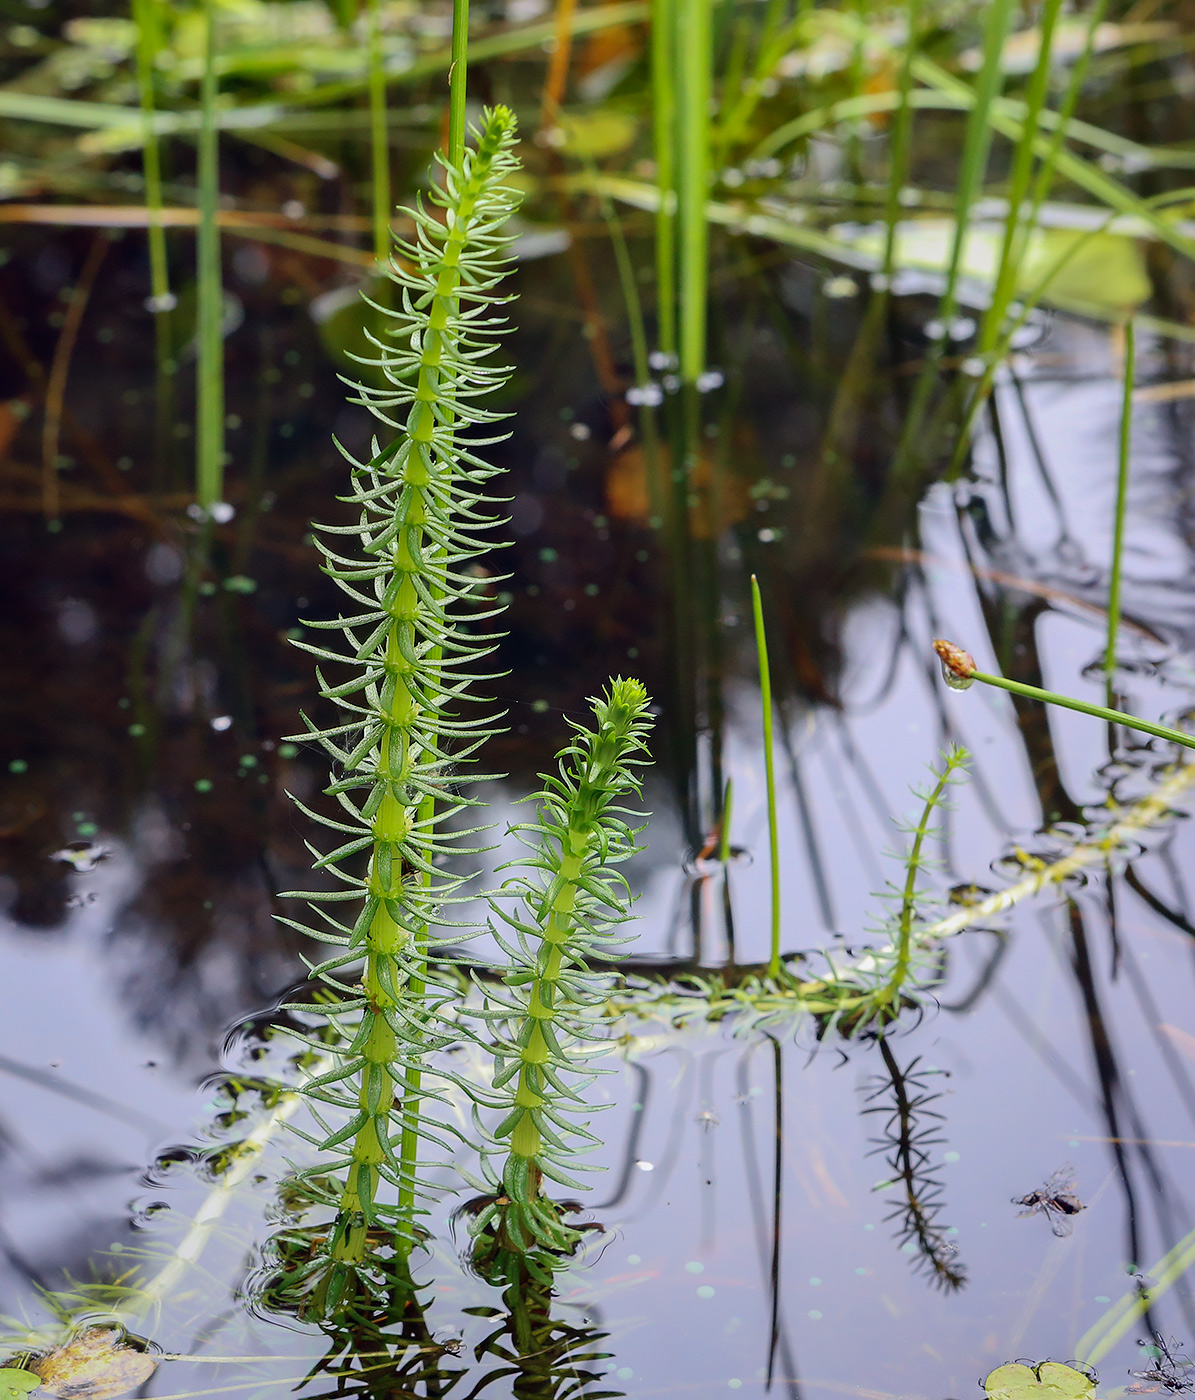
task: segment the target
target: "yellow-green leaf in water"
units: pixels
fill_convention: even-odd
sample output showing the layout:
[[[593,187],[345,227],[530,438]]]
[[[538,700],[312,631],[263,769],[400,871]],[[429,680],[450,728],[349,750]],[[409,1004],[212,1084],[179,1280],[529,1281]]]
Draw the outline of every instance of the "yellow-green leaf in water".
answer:
[[[984,1381],[986,1400],[1085,1400],[1095,1392],[1095,1379],[1088,1372],[1071,1367],[1059,1362],[1047,1361],[1035,1367],[1021,1363],[1010,1363],[997,1368]]]
[[[29,1368],[39,1376],[42,1388],[63,1400],[111,1400],[138,1388],[155,1370],[157,1362],[154,1356],[131,1345],[123,1329],[115,1326],[93,1326],[76,1333],[69,1341],[31,1363]]]
[[[21,1368],[8,1366],[0,1369],[0,1400],[25,1400],[29,1393],[40,1385],[40,1377],[35,1373]]]
[[[596,159],[618,153],[630,147],[636,138],[638,126],[632,114],[615,110],[597,110],[593,112],[562,114],[559,126],[564,138],[564,148],[569,154]]]
[[[1129,235],[1064,228],[1039,228],[1030,237],[1017,267],[1017,291],[1034,291],[1043,277],[1068,250],[1075,249],[1067,261],[1051,279],[1043,299],[1053,305],[1085,314],[1119,319],[1146,301],[1151,290],[1139,241]],[[954,240],[954,220],[938,218],[908,220],[899,225],[895,244],[895,264],[899,269],[946,273]],[[960,273],[965,278],[991,285],[996,279],[1004,236],[1003,224],[987,223],[969,227],[964,240]],[[847,227],[832,231],[857,251],[881,258],[886,237],[883,226],[871,226],[853,235]]]

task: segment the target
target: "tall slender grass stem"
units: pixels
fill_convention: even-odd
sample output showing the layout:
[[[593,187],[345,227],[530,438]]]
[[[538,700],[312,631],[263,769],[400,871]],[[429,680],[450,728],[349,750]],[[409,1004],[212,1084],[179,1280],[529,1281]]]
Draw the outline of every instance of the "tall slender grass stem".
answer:
[[[767,975],[778,978],[781,970],[780,951],[781,897],[777,810],[773,740],[773,712],[770,673],[761,596],[757,577],[753,573],[751,580],[753,615],[761,692],[762,719],[769,843],[771,895],[770,953]]]
[[[678,71],[677,172],[679,228],[679,281],[680,285],[679,368],[682,381],[693,385],[705,369],[707,316],[709,234],[705,208],[709,186],[710,110],[713,54],[712,45],[711,0],[684,0],[678,10],[676,58]]]
[[[221,238],[218,223],[219,150],[216,117],[217,89],[215,0],[206,0],[204,15],[204,65],[201,89],[202,120],[198,151],[197,330],[197,497],[199,505],[208,511],[223,498],[224,440],[223,290],[222,283]]]
[[[1129,319],[1125,328],[1123,390],[1118,445],[1118,468],[1108,606],[1108,622],[1105,669],[1109,677],[1116,666],[1116,645],[1121,616],[1122,563],[1128,483],[1131,449],[1132,397],[1135,361],[1135,330],[1133,321]]]
[[[676,351],[676,199],[675,175],[676,78],[674,57],[676,44],[675,0],[652,0],[651,19],[652,119],[658,201],[655,211],[655,227],[657,342],[662,353],[672,357]]]
[[[451,164],[458,165],[463,158],[466,123],[469,0],[453,0],[453,18],[450,80],[448,159]]]
[[[381,0],[369,0],[368,17],[368,51],[371,146],[372,201],[374,252],[379,262],[384,262],[391,254],[391,193],[386,81],[381,23]]]

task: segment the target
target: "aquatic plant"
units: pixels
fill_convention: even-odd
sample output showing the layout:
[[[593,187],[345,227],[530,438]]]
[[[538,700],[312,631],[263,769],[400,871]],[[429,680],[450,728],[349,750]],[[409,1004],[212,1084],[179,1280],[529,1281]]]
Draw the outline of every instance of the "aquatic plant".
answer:
[[[1135,327],[1130,319],[1125,328],[1124,363],[1121,412],[1118,437],[1118,465],[1112,550],[1109,579],[1107,637],[1105,652],[1105,670],[1109,676],[1108,697],[1111,705],[1111,676],[1117,661],[1117,643],[1121,614],[1121,581],[1131,444],[1132,400],[1135,366]]]
[[[866,1115],[883,1115],[882,1127],[869,1155],[883,1154],[891,1178],[874,1189],[897,1188],[884,1221],[896,1223],[896,1237],[903,1246],[912,1246],[914,1267],[927,1273],[933,1284],[947,1291],[958,1291],[966,1283],[966,1271],[959,1262],[956,1248],[937,1219],[943,1207],[944,1186],[934,1169],[935,1150],[945,1141],[940,1129],[945,1115],[931,1106],[942,1097],[931,1085],[931,1076],[944,1073],[923,1067],[917,1057],[902,1069],[884,1035],[879,1036],[879,1047],[886,1073],[874,1080],[867,1095]]]
[[[500,417],[476,402],[504,382],[508,371],[492,362],[504,296],[495,290],[505,268],[503,225],[518,199],[507,180],[515,170],[513,113],[501,106],[485,111],[460,162],[443,159],[444,185],[429,194],[442,219],[422,204],[409,212],[417,230],[387,269],[402,294],[386,338],[371,337],[385,387],[357,387],[357,400],[398,433],[392,443],[352,466],[351,502],[360,512],[356,524],[317,527],[325,570],[361,612],[317,625],[343,634],[340,650],[298,641],[319,663],[320,694],[339,709],[341,721],[322,727],[307,719],[309,734],[330,755],[336,776],[327,790],[348,820],[336,820],[298,803],[304,814],[347,839],[326,854],[314,850],[316,871],[329,871],[344,889],[293,893],[311,906],[314,923],[287,921],[337,950],[311,970],[312,980],[333,992],[333,1002],[298,1009],[326,1018],[340,1035],[335,1067],[303,1086],[320,1130],[312,1139],[321,1160],[302,1177],[336,1208],[325,1261],[340,1270],[328,1300],[333,1304],[348,1272],[363,1261],[368,1231],[384,1224],[407,1250],[414,1241],[424,1176],[417,1165],[419,1140],[426,1137],[451,1152],[445,1129],[431,1125],[421,1110],[434,1091],[423,1080],[423,1057],[436,1043],[436,1001],[454,998],[455,986],[429,991],[428,955],[462,878],[438,866],[470,833],[445,827],[471,800],[462,793],[465,763],[493,727],[489,718],[459,714],[495,637],[477,628],[499,610],[479,606],[465,565],[481,550],[492,520],[483,487],[496,470],[478,455],[477,433]],[[346,986],[342,969],[363,962],[360,980]],[[323,662],[347,668],[348,679],[327,679]],[[382,1204],[381,1188],[390,1187],[397,1199]],[[345,903],[354,907],[348,919],[334,913]],[[364,854],[364,874],[352,864]]]
[[[487,1130],[478,1116],[490,1148],[483,1156],[487,1179],[476,1184],[489,1195],[469,1226],[477,1237],[492,1227],[507,1247],[569,1250],[580,1234],[562,1219],[562,1207],[544,1193],[544,1178],[574,1188],[583,1153],[600,1141],[578,1119],[594,1111],[583,1092],[594,1076],[588,1065],[601,1030],[607,980],[590,965],[610,962],[627,939],[618,934],[629,913],[626,885],[616,867],[636,852],[636,815],[621,805],[641,791],[637,771],[646,761],[646,738],[651,724],[646,691],[638,680],[617,678],[593,704],[594,728],[574,724],[574,740],[559,753],[557,774],[544,774],[536,820],[513,828],[531,851],[511,864],[518,870],[492,898],[491,931],[508,960],[501,991],[484,983],[485,1005],[475,1014],[490,1031],[494,1071],[491,1091],[471,1081],[460,1081],[480,1108],[502,1115],[496,1127]],[[500,1173],[491,1160],[505,1150]]]
[[[781,975],[780,944],[781,898],[779,844],[773,736],[773,714],[770,670],[760,590],[757,577],[753,573],[751,580],[753,618],[761,696],[770,868],[771,916],[768,976],[774,979]]]
[[[965,690],[976,681],[1043,703],[1069,709],[1190,748],[1195,748],[1195,735],[1136,717],[1108,707],[1094,704],[1055,692],[980,671],[969,652],[946,640],[936,639],[932,645],[941,662],[944,680],[952,689]]]
[[[222,502],[224,493],[225,431],[224,338],[223,328],[224,304],[220,230],[217,220],[219,197],[219,161],[216,0],[205,0],[203,15],[204,48],[197,178],[199,213],[197,241],[196,468],[196,496],[198,505],[210,516],[213,507]]]
[[[890,944],[872,956],[866,979],[873,984],[858,1008],[851,1008],[851,1022],[857,1027],[872,1024],[880,1027],[900,1014],[904,996],[918,982],[917,969],[932,953],[932,944],[923,937],[925,923],[921,916],[928,893],[919,883],[922,872],[933,864],[926,853],[926,841],[937,832],[931,824],[937,812],[943,808],[949,788],[960,780],[970,757],[968,750],[956,745],[946,752],[932,786],[913,790],[923,805],[916,823],[894,823],[912,838],[902,859],[906,870],[902,887],[889,885],[885,897],[896,906],[895,916],[885,927],[892,932]]]

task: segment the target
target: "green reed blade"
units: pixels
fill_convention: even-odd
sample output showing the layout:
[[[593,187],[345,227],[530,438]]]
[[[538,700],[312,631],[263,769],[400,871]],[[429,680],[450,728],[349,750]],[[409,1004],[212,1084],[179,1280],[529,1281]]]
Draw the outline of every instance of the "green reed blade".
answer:
[[[371,152],[373,236],[375,257],[382,263],[389,258],[391,251],[391,186],[385,63],[381,26],[381,0],[368,0],[368,63]]]
[[[220,230],[218,224],[219,149],[216,116],[217,97],[215,8],[216,0],[204,0],[204,68],[201,87],[201,123],[198,147],[197,336],[197,501],[206,511],[223,498],[224,432],[223,297]]]
[[[462,159],[465,141],[468,51],[469,0],[453,0],[453,20],[450,77],[450,97],[448,153],[449,161],[455,166]]]
[[[728,864],[732,855],[731,834],[731,826],[733,814],[733,779],[728,778],[726,782],[723,797],[719,833],[719,846],[718,859],[723,866]]]
[[[982,66],[973,90],[965,87],[972,104],[968,117],[955,195],[954,232],[944,288],[937,315],[945,329],[942,337],[932,343],[917,379],[892,470],[894,480],[906,479],[921,456],[914,445],[921,441],[926,410],[933,392],[957,304],[958,281],[969,223],[971,207],[980,191],[987,166],[992,136],[987,113],[999,90],[1003,75],[1001,59],[1014,8],[1013,0],[995,0],[987,9],[984,37]],[[919,67],[912,69],[919,77]]]
[[[1069,150],[1060,149],[1053,155],[1057,174],[1072,182],[1109,208],[1145,221],[1154,236],[1188,258],[1195,258],[1195,241],[1179,223],[1161,217],[1147,200],[1140,197],[1091,162]],[[974,109],[977,99],[969,86],[922,54],[914,62],[914,76],[946,95],[956,97]],[[994,130],[1017,145],[1024,135],[1024,104],[1011,99],[997,98],[988,103],[985,118]],[[1053,137],[1040,133],[1032,139],[1036,152],[1044,159],[1054,154]],[[1053,114],[1043,109],[1040,124],[1054,128]],[[1072,127],[1059,118],[1057,124],[1066,132]]]
[[[771,937],[768,976],[777,978],[781,972],[780,951],[781,895],[777,809],[773,744],[773,712],[770,673],[761,597],[757,576],[751,574],[753,619],[760,681],[769,842],[771,894]]]
[[[679,370],[682,381],[693,385],[705,369],[707,312],[709,239],[705,207],[709,188],[710,110],[712,90],[712,0],[684,0],[677,13],[677,167],[679,258]]]
[[[912,61],[920,41],[920,14],[921,0],[906,0],[906,38],[897,91],[899,105],[892,135],[888,182],[885,194],[885,221],[887,226],[883,270],[885,295],[891,281],[895,263],[896,233],[900,212],[900,195],[908,179],[910,163],[912,134]]]
[[[1035,151],[1033,145],[1047,93],[1052,61],[1053,38],[1063,0],[1046,0],[1039,22],[1040,45],[1038,58],[1026,95],[1026,111],[1023,136],[1016,146],[1008,194],[1008,208],[1000,260],[989,307],[985,314],[979,340],[980,353],[989,351],[1003,322],[1014,291],[1018,269],[1032,225],[1029,218],[1022,221],[1022,205],[1029,191]]]
[[[1065,695],[979,671],[968,653],[948,642],[935,640],[934,648],[942,662],[944,676],[953,688],[964,689],[976,681],[1040,702],[1065,708],[1195,750],[1195,735],[1142,719],[1105,706],[1089,703]]]
[[[669,357],[676,354],[676,76],[675,59],[676,31],[675,0],[653,0],[651,18],[652,122],[658,200],[655,209],[655,231],[657,326],[656,339],[661,351]]]
[[[968,119],[956,191],[955,230],[948,267],[946,287],[939,310],[939,317],[949,324],[957,304],[957,286],[971,207],[980,190],[987,166],[991,143],[991,131],[987,119],[988,109],[997,96],[1003,77],[1002,54],[1015,6],[1012,0],[995,0],[988,10],[985,28],[983,62],[974,90],[974,104]]]
[[[1143,1318],[1195,1263],[1195,1231],[1191,1231],[1154,1265],[1144,1272],[1147,1286],[1135,1286],[1112,1305],[1083,1336],[1074,1348],[1075,1358],[1082,1364],[1093,1365],[1099,1362],[1123,1336]]]
[[[170,295],[165,235],[161,220],[163,204],[159,138],[153,127],[155,110],[154,63],[161,46],[161,29],[156,0],[133,0],[133,15],[137,30],[137,70],[140,105],[145,118],[142,150],[146,205],[149,219],[148,230],[152,296],[157,307],[164,308]]]
[[[1053,281],[1090,240],[1105,232],[1118,216],[1115,211],[1109,211],[1104,221],[1078,238],[1060,253],[1047,267],[1030,290],[1018,298],[1019,311],[1002,332],[993,354],[989,356],[982,375],[969,400],[958,431],[958,442],[947,476],[952,480],[961,469],[967,453],[972,427],[989,394],[999,364],[1007,354],[1014,338],[1046,295]],[[1185,203],[1195,196],[1195,187],[1189,187],[1154,197],[1148,202],[1151,209],[1159,210],[1172,203]],[[1143,315],[1135,318],[1143,325],[1180,339],[1184,337],[1185,328],[1172,323],[1162,323]]]
[[[1125,327],[1123,390],[1118,442],[1118,471],[1109,590],[1105,671],[1110,676],[1116,665],[1116,645],[1121,616],[1121,597],[1122,563],[1131,444],[1132,399],[1135,362],[1135,329],[1133,321],[1129,320]]]

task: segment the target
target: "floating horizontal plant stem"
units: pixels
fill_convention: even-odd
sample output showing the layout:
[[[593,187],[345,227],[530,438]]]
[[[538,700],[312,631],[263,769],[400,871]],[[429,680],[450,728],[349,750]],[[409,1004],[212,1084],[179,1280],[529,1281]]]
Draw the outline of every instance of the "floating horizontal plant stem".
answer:
[[[1190,748],[1195,750],[1195,735],[1131,716],[1105,706],[1089,703],[1065,695],[979,671],[969,653],[948,641],[939,639],[934,641],[934,649],[941,660],[944,678],[953,689],[965,689],[977,681],[1026,698],[1069,709]]]
[[[536,1244],[558,1252],[572,1249],[580,1235],[562,1219],[561,1207],[543,1193],[544,1178],[575,1188],[582,1186],[570,1173],[598,1139],[575,1117],[589,1118],[593,1107],[582,1094],[593,1075],[586,1064],[600,1031],[605,979],[589,965],[613,959],[614,949],[628,940],[617,933],[629,916],[625,881],[615,868],[636,852],[636,833],[623,802],[639,795],[638,769],[647,762],[646,741],[651,724],[646,691],[638,680],[618,678],[593,705],[594,728],[574,724],[575,738],[559,755],[556,775],[544,775],[537,820],[513,828],[532,853],[512,864],[525,872],[509,878],[491,901],[495,916],[490,929],[508,960],[503,992],[485,985],[485,1005],[474,1014],[491,1029],[494,1067],[492,1090],[461,1080],[479,1107],[503,1115],[489,1136],[493,1148],[484,1159],[489,1180],[479,1184],[490,1196],[469,1227],[480,1238],[490,1229],[508,1247],[525,1250]],[[499,1176],[489,1159],[504,1149],[507,1155]]]

